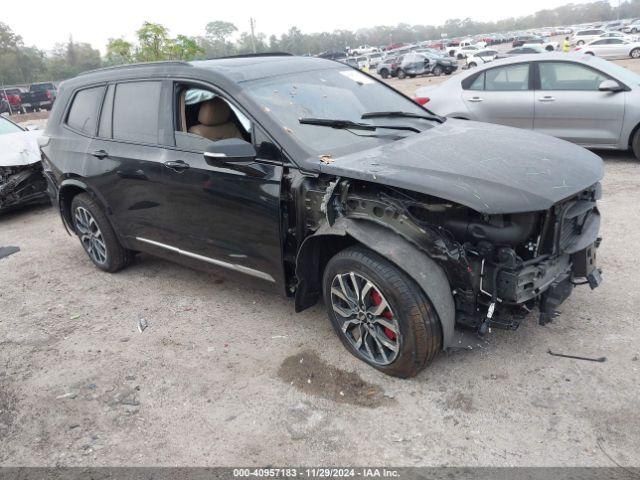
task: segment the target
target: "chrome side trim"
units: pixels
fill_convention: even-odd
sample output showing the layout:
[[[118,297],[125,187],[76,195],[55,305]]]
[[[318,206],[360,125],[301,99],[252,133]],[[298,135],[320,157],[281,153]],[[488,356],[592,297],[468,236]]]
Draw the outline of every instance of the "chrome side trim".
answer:
[[[172,246],[148,239],[139,237],[135,237],[138,241],[169,250],[179,254],[225,268],[243,273],[258,278],[275,283],[275,279],[267,273],[244,266],[223,261],[204,256]]]

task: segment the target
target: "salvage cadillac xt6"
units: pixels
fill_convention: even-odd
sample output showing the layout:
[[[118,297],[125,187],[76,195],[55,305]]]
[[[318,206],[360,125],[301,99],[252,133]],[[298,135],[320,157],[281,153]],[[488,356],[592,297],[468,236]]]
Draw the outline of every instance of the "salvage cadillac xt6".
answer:
[[[578,146],[551,137],[507,127],[441,118],[370,76],[335,61],[272,54],[202,61],[132,65],[89,72],[62,84],[45,135],[40,141],[49,188],[67,229],[77,235],[91,262],[110,273],[125,267],[139,251],[198,267],[222,268],[294,298],[296,311],[304,310],[322,299],[337,335],[351,353],[385,373],[402,377],[414,376],[442,349],[464,347],[494,326],[513,330],[534,307],[542,324],[551,320],[577,283],[596,287],[601,281],[596,262],[600,216],[596,203],[601,196],[602,159]]]

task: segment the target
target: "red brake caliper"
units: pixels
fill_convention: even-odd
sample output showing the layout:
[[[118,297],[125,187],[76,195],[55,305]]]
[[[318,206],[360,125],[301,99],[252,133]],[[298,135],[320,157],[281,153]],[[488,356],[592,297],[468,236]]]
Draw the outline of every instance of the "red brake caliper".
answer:
[[[377,306],[381,304],[382,300],[380,293],[376,290],[372,289],[371,294],[372,303]],[[396,340],[396,334],[392,330],[387,327],[383,327],[384,332],[390,340]],[[391,320],[393,316],[390,310],[386,309],[381,315],[390,320]]]

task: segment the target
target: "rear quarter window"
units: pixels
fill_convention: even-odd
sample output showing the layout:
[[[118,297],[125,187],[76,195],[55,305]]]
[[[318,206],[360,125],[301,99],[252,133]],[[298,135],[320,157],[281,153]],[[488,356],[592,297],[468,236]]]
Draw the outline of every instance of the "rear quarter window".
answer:
[[[105,88],[104,86],[99,86],[78,91],[73,98],[67,117],[67,125],[73,129],[88,135],[93,135],[96,130],[98,110]]]

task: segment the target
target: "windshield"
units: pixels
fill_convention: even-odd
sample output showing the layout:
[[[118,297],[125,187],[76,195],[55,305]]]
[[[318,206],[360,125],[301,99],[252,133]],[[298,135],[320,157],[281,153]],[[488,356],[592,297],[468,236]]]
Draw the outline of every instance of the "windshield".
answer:
[[[20,127],[0,116],[0,135],[15,133],[23,131]]]
[[[314,118],[348,120],[356,122],[364,122],[361,118],[364,113],[386,111],[401,111],[424,115],[428,113],[415,103],[375,80],[355,70],[343,68],[290,74],[243,82],[243,86],[247,92],[267,114],[271,115],[282,127],[284,131],[291,135],[306,149],[318,154],[336,154],[341,150],[348,150],[355,147],[368,148],[411,135],[416,133],[385,129],[369,132],[334,129],[315,125],[304,125],[299,123],[299,118]],[[378,118],[365,120],[368,124],[409,126],[422,130],[432,127],[434,123],[427,120],[408,118]]]
[[[44,83],[46,84],[34,84],[30,86],[31,91],[39,91],[52,90],[54,89],[53,84],[49,83]]]

